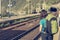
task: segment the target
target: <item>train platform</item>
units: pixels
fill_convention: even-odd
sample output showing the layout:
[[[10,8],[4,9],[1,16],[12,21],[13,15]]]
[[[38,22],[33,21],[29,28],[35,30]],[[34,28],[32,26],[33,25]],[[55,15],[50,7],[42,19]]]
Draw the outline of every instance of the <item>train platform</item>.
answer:
[[[37,39],[33,39],[40,33],[39,31],[39,27],[37,28],[31,32],[20,39],[18,40],[42,40],[42,38],[41,37]],[[60,40],[59,36],[60,38],[60,26],[59,29],[58,33],[54,35],[54,39],[52,40]]]

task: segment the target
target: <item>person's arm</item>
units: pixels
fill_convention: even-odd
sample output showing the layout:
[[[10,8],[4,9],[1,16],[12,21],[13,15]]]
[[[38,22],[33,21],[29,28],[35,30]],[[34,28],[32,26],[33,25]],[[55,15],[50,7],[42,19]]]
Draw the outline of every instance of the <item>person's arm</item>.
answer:
[[[42,20],[40,20],[39,24],[40,24],[39,28],[39,32],[43,31],[42,30]]]
[[[42,29],[42,25],[40,25],[39,30],[41,33]]]

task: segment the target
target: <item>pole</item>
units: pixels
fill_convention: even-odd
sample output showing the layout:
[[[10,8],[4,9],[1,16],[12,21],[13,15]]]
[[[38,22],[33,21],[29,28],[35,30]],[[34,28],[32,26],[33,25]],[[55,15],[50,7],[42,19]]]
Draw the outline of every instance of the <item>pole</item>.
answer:
[[[0,1],[0,14],[1,12],[1,0]]]
[[[11,12],[11,6],[9,6],[9,11]],[[9,0],[9,5],[11,4],[11,0]]]
[[[11,8],[12,4],[11,0],[9,0],[9,4],[8,5],[9,9],[9,13],[11,13]],[[9,15],[9,17],[10,17],[10,16]]]
[[[2,11],[1,4],[1,0],[0,1],[0,14],[2,14],[2,12],[1,9]],[[1,17],[2,19],[2,16]]]
[[[40,8],[42,11],[42,6],[43,0],[38,1],[40,2]]]
[[[29,13],[29,1],[31,0],[26,0],[28,3],[28,15]]]
[[[31,1],[29,1],[29,13],[31,13]]]

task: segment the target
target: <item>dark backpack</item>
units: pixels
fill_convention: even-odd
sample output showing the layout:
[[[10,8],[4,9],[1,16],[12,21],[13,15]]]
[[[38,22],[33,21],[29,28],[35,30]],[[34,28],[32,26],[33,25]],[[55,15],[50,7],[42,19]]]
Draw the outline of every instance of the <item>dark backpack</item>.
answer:
[[[58,32],[58,24],[57,24],[57,18],[54,17],[52,18],[51,19],[46,21],[46,32],[50,34],[56,34]],[[51,24],[51,22],[56,21],[55,23],[56,24],[55,27],[52,26],[54,24]],[[54,32],[53,30],[55,30]],[[54,29],[53,29],[54,28]]]

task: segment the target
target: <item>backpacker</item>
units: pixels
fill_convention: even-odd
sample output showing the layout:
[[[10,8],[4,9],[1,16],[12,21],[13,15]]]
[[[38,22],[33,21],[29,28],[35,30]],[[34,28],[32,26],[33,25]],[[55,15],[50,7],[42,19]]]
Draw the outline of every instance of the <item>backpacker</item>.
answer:
[[[58,31],[58,26],[57,19],[54,17],[52,18],[51,19],[46,21],[46,32],[50,34],[56,34]]]

